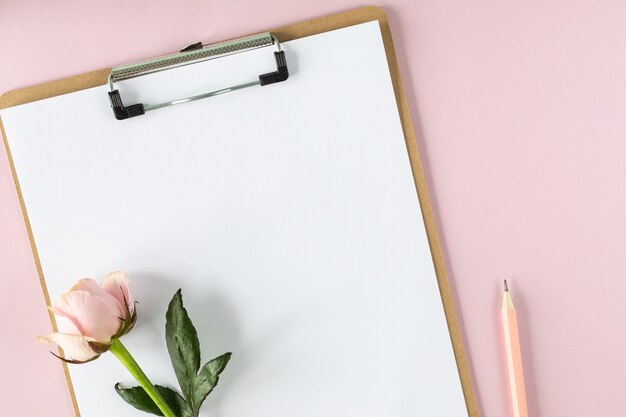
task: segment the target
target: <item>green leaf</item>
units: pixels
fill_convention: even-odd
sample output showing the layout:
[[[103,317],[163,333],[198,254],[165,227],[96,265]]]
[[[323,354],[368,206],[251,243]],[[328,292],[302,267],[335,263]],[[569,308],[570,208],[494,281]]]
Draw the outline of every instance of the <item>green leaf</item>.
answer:
[[[183,305],[181,290],[179,289],[170,302],[166,315],[166,341],[167,347],[176,376],[183,394],[193,409],[195,409],[193,402],[194,383],[200,366],[200,351],[199,342],[196,330],[188,315],[186,310]]]
[[[182,392],[186,400],[185,404],[191,417],[198,417],[201,405],[217,384],[220,375],[230,360],[231,353],[226,353],[208,362],[200,370],[200,348],[196,330],[183,305],[181,290],[179,289],[170,302],[166,316],[166,342],[171,361]]]
[[[156,388],[170,407],[171,407],[177,417],[192,417],[192,413],[191,409],[189,405],[178,392],[166,387],[156,385]]]
[[[164,416],[161,411],[141,386],[122,388],[118,382],[115,386],[116,392],[129,404],[142,411],[160,416]],[[166,387],[156,385],[155,387],[159,392],[163,398],[178,417],[192,417],[192,412],[187,402],[175,391]]]
[[[192,408],[196,416],[203,402],[216,386],[219,380],[219,376],[225,368],[231,357],[232,353],[228,352],[206,363],[201,369],[195,382],[195,387],[193,395]]]

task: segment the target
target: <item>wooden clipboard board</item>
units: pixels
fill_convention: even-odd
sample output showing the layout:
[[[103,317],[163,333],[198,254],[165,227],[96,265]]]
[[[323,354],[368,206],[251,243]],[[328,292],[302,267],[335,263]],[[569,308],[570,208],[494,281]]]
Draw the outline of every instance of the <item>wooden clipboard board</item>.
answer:
[[[404,136],[425,224],[441,296],[469,416],[478,417],[478,409],[472,385],[471,376],[464,349],[451,291],[448,282],[444,259],[437,232],[435,220],[428,195],[427,185],[415,138],[414,130],[395,52],[390,27],[386,13],[378,7],[369,6],[268,30],[282,42],[305,37],[371,21],[378,20],[380,27]],[[6,108],[103,85],[107,83],[111,68],[104,69],[5,93],[0,98],[0,109]],[[0,119],[0,127],[24,218],[46,303],[50,305],[50,301],[33,235],[4,129]],[[80,415],[66,363],[62,363],[77,417]],[[51,312],[49,314],[55,331],[56,326]]]

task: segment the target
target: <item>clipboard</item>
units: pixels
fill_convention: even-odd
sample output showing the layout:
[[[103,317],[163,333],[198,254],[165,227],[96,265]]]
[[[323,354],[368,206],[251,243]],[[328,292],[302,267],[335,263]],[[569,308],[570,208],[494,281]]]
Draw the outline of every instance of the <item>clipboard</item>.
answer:
[[[447,278],[444,260],[437,233],[436,225],[428,195],[427,186],[415,138],[414,131],[395,53],[388,19],[384,11],[376,7],[366,7],[273,29],[269,31],[280,43],[375,20],[379,22],[393,87],[414,179],[422,211],[443,305],[468,412],[471,417],[479,416],[471,381],[471,376],[464,350],[461,335]],[[11,107],[110,83],[111,67],[96,71],[6,93],[0,97],[0,110]],[[34,239],[13,161],[10,153],[5,131],[0,120],[0,126],[24,217],[46,303],[50,301]],[[67,366],[63,364],[72,399],[77,415],[79,411]],[[282,71],[277,57],[277,72]]]

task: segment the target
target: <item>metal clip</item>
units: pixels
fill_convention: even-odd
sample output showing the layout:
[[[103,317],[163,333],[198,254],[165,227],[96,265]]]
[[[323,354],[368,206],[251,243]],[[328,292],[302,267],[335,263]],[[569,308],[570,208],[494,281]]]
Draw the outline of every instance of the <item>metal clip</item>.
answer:
[[[119,67],[113,68],[108,78],[109,92],[109,98],[116,119],[121,120],[141,115],[148,111],[210,97],[229,92],[257,85],[263,86],[287,80],[289,75],[285,54],[277,38],[269,33],[256,35],[211,45],[202,46],[195,44],[182,50],[181,52],[142,62]],[[275,57],[277,70],[273,72],[262,74],[255,80],[196,95],[162,103],[150,104],[139,103],[125,106],[118,90],[114,88],[114,82],[134,78],[152,73],[214,59],[272,45],[276,46]]]

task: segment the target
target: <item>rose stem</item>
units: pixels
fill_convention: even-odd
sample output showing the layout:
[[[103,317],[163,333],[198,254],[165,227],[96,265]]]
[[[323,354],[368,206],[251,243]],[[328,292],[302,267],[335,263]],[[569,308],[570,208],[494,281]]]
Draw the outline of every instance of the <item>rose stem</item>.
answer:
[[[161,395],[151,382],[119,339],[113,339],[112,343],[109,350],[128,370],[150,397],[161,411],[165,417],[176,417],[176,415],[165,401]]]

